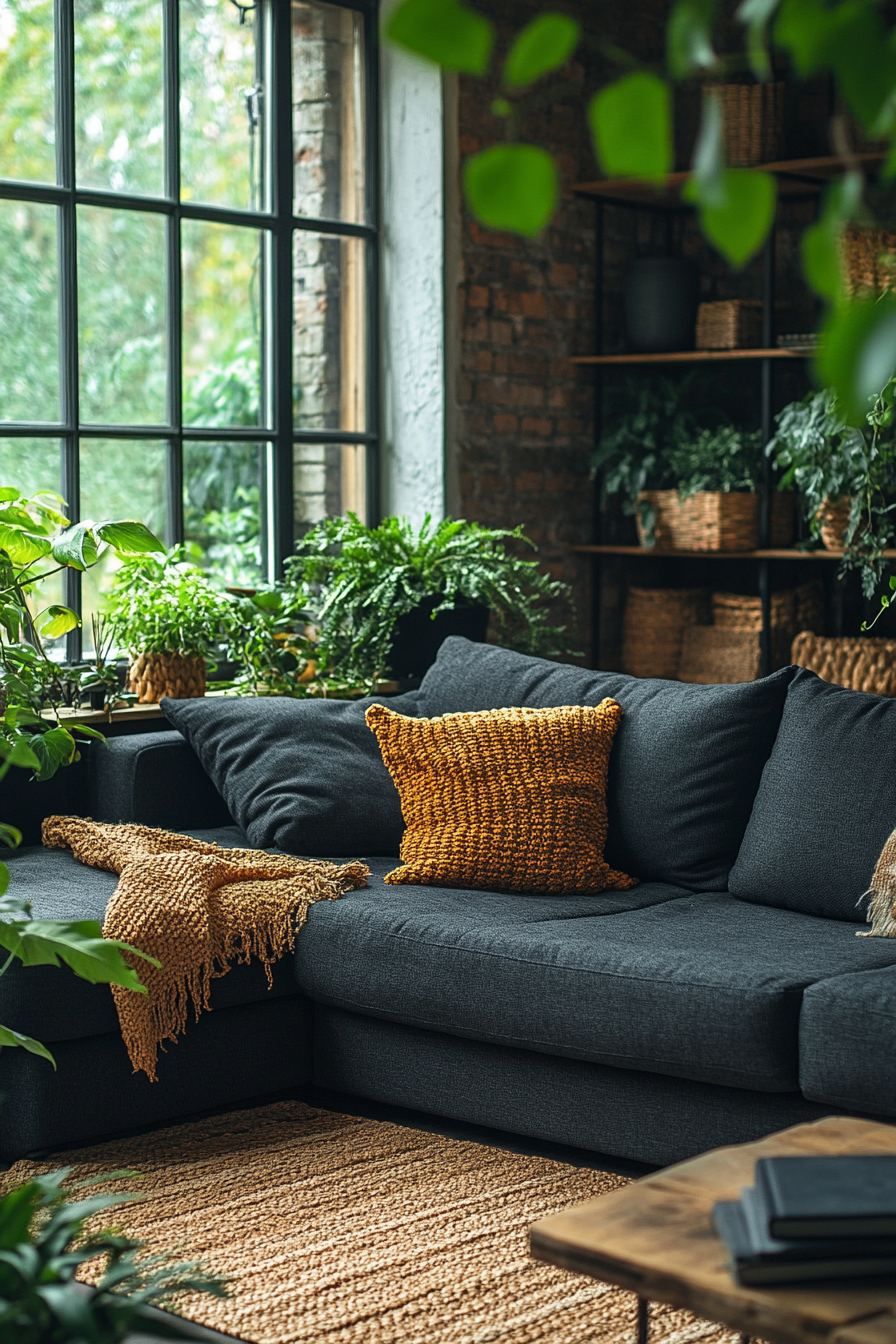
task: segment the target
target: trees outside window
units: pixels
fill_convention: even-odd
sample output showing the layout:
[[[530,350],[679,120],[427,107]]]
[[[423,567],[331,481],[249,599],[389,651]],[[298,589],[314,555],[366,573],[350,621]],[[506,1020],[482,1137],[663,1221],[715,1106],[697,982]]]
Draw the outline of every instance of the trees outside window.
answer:
[[[275,574],[297,538],[318,519],[350,509],[369,516],[376,455],[376,278],[374,12],[372,0],[335,4],[308,0],[0,0],[0,477],[27,492],[58,485],[72,518],[138,516],[170,544],[184,542],[231,585],[246,586]],[[67,603],[88,616],[109,574],[67,575]],[[69,636],[69,656],[80,656],[80,630]]]

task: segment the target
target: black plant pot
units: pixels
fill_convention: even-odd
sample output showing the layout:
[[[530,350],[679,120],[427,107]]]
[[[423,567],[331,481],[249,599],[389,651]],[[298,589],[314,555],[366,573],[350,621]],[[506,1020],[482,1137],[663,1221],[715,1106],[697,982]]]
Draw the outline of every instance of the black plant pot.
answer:
[[[489,608],[481,604],[463,603],[441,613],[432,620],[432,613],[441,599],[437,597],[425,598],[416,608],[397,618],[388,659],[392,678],[397,680],[401,691],[416,689],[420,684],[425,673],[434,662],[443,641],[451,635],[462,636],[476,642],[485,642],[489,617]]]
[[[629,343],[634,351],[657,352],[693,349],[698,295],[696,267],[685,258],[654,257],[636,260],[627,274],[624,291],[625,320]]]

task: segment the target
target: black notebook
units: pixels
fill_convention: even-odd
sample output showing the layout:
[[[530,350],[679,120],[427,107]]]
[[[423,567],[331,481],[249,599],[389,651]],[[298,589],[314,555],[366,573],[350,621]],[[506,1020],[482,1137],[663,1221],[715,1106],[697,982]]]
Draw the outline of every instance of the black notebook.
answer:
[[[896,1155],[871,1156],[777,1157],[758,1159],[755,1170],[755,1187],[767,1213],[769,1235],[779,1238],[807,1238],[896,1236]]]
[[[896,1274],[896,1238],[859,1239],[849,1238],[826,1241],[820,1239],[800,1240],[771,1238],[766,1229],[764,1205],[752,1189],[744,1189],[741,1201],[716,1202],[713,1211],[713,1227],[729,1249],[734,1276],[744,1287],[836,1279],[874,1277]]]

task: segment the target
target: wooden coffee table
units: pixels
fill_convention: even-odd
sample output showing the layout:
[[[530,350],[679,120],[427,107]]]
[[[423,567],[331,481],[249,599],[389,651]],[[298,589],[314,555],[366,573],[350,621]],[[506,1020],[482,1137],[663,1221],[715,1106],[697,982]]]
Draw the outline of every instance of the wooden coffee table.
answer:
[[[866,1286],[813,1283],[794,1287],[750,1288],[737,1285],[727,1268],[725,1247],[711,1230],[711,1209],[716,1200],[739,1198],[742,1187],[753,1183],[754,1160],[762,1156],[896,1153],[896,1127],[848,1117],[829,1117],[813,1123],[796,1126],[754,1143],[717,1149],[644,1178],[628,1186],[538,1222],[530,1230],[530,1252],[537,1259],[628,1288],[638,1295],[638,1344],[647,1344],[649,1300],[686,1308],[701,1316],[776,1344],[896,1344],[896,1282],[869,1281]]]

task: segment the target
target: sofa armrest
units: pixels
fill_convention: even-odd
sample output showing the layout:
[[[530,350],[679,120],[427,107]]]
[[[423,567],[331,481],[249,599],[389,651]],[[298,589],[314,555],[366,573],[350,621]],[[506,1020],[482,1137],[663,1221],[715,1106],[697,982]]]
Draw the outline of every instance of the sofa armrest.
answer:
[[[175,830],[194,830],[234,824],[226,805],[192,749],[178,731],[137,734],[108,739],[105,747],[96,743],[90,753],[92,815],[98,821],[131,822]]]

